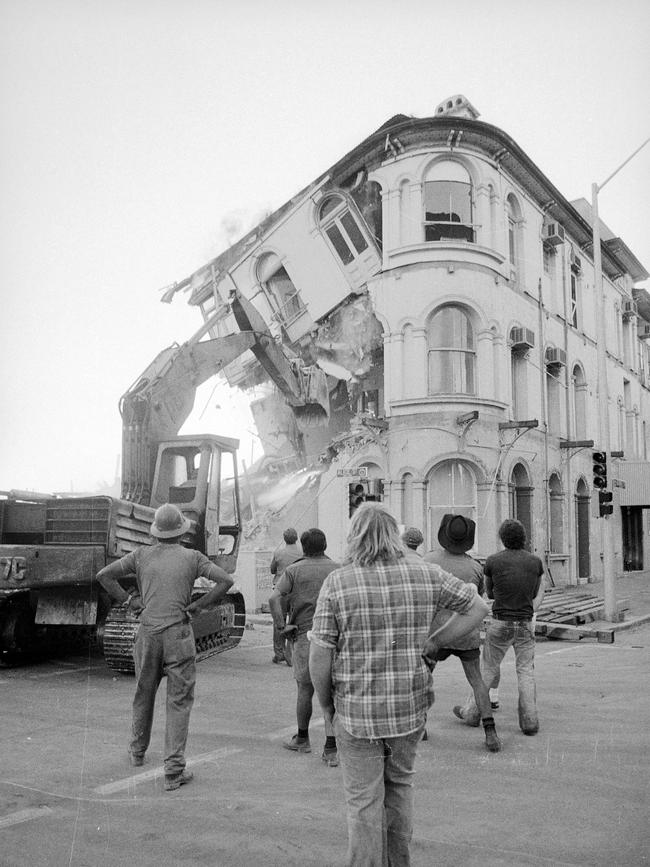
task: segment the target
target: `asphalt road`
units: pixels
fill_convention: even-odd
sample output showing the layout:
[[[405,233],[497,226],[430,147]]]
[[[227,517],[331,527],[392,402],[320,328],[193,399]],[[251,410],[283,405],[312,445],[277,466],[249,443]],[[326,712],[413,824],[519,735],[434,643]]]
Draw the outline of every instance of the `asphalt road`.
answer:
[[[295,732],[295,686],[290,668],[271,664],[271,629],[259,624],[247,630],[238,649],[200,663],[187,755],[196,780],[172,794],[163,790],[162,751],[165,683],[160,692],[151,750],[144,768],[130,769],[126,753],[134,679],[107,671],[98,655],[68,657],[0,671],[0,866],[5,867],[149,867],[228,867],[342,865],[346,848],[346,822],[339,768],[328,768],[320,759],[324,735],[319,712],[312,727],[312,754],[299,756],[281,749],[281,741]],[[505,747],[499,755],[485,752],[481,730],[464,727],[450,711],[468,692],[458,660],[450,659],[435,669],[436,701],[428,722],[429,740],[420,744],[417,766],[415,830],[411,856],[414,867],[561,865],[642,865],[650,863],[649,800],[650,624],[617,634],[615,643],[538,641],[536,663],[541,729],[536,737],[524,737],[517,727],[515,674],[511,650],[504,663],[497,726]]]

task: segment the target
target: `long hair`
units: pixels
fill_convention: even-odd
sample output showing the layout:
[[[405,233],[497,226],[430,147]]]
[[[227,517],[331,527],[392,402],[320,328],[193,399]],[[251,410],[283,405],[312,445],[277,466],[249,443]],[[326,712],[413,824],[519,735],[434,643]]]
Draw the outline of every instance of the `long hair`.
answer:
[[[349,526],[347,538],[346,562],[359,566],[367,566],[379,561],[394,563],[405,555],[404,544],[401,539],[396,519],[382,503],[368,502],[359,506],[353,514]]]

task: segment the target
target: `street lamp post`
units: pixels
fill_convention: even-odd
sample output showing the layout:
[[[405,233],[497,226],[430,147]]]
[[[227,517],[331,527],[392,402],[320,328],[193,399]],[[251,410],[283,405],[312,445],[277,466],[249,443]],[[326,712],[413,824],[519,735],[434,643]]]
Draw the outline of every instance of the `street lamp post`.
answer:
[[[601,184],[592,183],[592,228],[595,289],[598,307],[597,340],[597,370],[600,448],[607,453],[607,457],[611,458],[609,415],[609,395],[606,356],[606,303],[602,272],[601,244],[598,205],[598,192],[650,141],[649,137]],[[615,589],[614,558],[614,527],[609,515],[604,515],[601,527],[604,587],[605,619],[613,622],[618,619]]]

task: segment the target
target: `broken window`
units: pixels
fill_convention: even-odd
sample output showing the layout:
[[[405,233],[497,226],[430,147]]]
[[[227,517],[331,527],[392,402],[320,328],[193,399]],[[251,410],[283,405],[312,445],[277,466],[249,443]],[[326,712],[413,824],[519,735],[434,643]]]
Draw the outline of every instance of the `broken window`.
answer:
[[[337,254],[345,266],[350,264],[369,247],[357,220],[350,210],[347,202],[341,195],[329,195],[322,203],[319,210],[319,222]]]
[[[282,322],[287,322],[295,318],[304,308],[301,298],[289,275],[277,254],[273,253],[268,253],[261,257],[257,265],[257,276],[261,285],[265,290],[278,316]]]
[[[450,160],[443,160],[434,164],[427,174],[424,186],[424,221],[426,241],[457,240],[474,242],[474,235],[472,201],[472,186],[469,174],[460,163]]]
[[[474,329],[468,314],[460,307],[450,305],[441,308],[430,318],[428,329],[428,366],[429,394],[475,394],[475,376],[476,358]]]

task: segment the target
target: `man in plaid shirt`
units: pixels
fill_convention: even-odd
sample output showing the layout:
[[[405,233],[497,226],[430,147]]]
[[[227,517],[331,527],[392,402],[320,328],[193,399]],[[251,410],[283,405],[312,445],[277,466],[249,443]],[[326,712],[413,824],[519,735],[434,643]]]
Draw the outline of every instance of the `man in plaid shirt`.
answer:
[[[437,650],[479,625],[489,610],[472,585],[465,584],[437,566],[407,556],[395,518],[381,503],[365,503],[356,510],[350,522],[344,566],[333,571],[325,580],[319,596],[311,633],[310,666],[311,678],[326,718],[333,720],[342,770],[348,817],[348,865],[404,867],[409,864],[409,844],[412,834],[412,781],[416,751],[433,698],[432,671]],[[440,608],[457,613],[430,637],[430,624]]]

